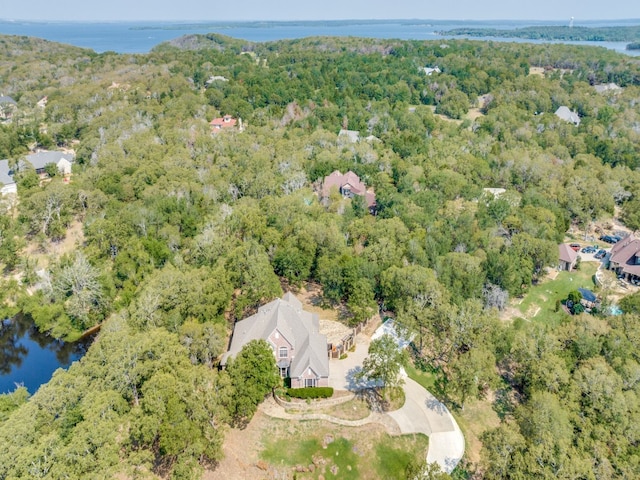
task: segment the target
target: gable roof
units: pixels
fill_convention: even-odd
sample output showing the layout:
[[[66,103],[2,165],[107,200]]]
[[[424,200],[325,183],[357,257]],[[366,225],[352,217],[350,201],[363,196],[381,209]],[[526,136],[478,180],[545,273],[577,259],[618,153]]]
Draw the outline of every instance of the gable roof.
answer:
[[[610,262],[620,265],[622,268],[622,272],[640,276],[640,265],[636,264],[635,258],[640,255],[640,239],[638,239],[633,235],[629,235],[618,242],[612,247],[611,251]]]
[[[213,119],[210,123],[210,126],[216,129],[229,128],[236,126],[237,120],[229,115],[225,115],[225,116],[218,118]]]
[[[338,137],[346,137],[350,142],[354,143],[358,142],[360,138],[360,134],[359,131],[351,130],[341,129],[338,134]]]
[[[15,184],[13,177],[13,173],[10,168],[8,159],[3,159],[5,160],[0,160],[0,184],[6,185]]]
[[[243,346],[252,340],[261,339],[268,340],[271,334],[277,330],[294,348],[294,355],[290,368],[290,376],[299,377],[308,367],[321,376],[329,376],[329,366],[326,336],[319,333],[319,319],[317,315],[303,310],[301,302],[289,292],[281,299],[277,299],[259,308],[257,313],[235,324],[231,344],[221,363],[226,364],[228,358],[237,355],[241,350]]]
[[[2,95],[1,97],[0,95],[0,103],[6,103],[14,105],[17,105],[17,102],[12,98],[11,97]]]
[[[576,251],[574,251],[568,244],[559,244],[559,260],[566,263],[573,264],[576,260],[578,255]]]
[[[580,124],[580,118],[577,112],[571,111],[568,107],[563,105],[558,108],[555,113],[556,116],[561,119],[572,123],[576,125],[576,126]]]
[[[49,164],[53,164],[58,165],[59,162],[64,159],[66,162],[73,163],[74,157],[72,154],[65,153],[57,151],[40,151],[35,153],[27,155],[25,158],[36,170],[44,168]],[[63,164],[66,166],[66,163]]]

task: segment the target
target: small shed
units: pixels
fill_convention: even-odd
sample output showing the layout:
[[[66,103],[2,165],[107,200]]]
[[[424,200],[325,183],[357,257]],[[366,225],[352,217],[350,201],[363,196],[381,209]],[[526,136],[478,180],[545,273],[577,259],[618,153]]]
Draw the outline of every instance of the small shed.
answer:
[[[571,271],[575,266],[578,256],[577,252],[571,248],[568,244],[559,244],[559,262],[558,269],[560,270]]]

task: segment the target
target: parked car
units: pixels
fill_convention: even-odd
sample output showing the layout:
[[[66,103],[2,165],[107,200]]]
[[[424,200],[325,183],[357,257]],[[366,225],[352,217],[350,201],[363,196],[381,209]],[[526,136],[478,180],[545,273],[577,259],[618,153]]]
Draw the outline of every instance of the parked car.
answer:
[[[599,259],[601,259],[605,257],[607,252],[603,249],[600,249],[594,256],[594,258]]]
[[[618,242],[620,238],[618,237],[607,235],[603,235],[605,236],[600,237],[600,241],[601,240],[608,243],[613,244]]]
[[[577,252],[580,250],[581,246],[581,245],[577,243],[573,243],[569,245],[570,248]]]
[[[581,249],[582,254],[583,253],[590,254],[597,252],[597,248],[592,246],[588,246]]]

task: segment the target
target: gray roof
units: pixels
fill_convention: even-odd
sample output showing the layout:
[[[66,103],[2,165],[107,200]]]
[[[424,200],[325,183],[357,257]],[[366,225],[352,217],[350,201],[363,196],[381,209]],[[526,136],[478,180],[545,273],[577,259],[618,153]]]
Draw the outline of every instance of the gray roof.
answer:
[[[15,105],[17,105],[17,102],[12,98],[8,96],[3,96],[0,96],[0,103],[9,103]]]
[[[241,351],[243,346],[252,340],[261,339],[267,340],[272,333],[277,330],[294,348],[294,357],[290,366],[290,377],[300,377],[306,369],[310,368],[318,375],[324,377],[329,376],[329,366],[326,336],[319,333],[319,319],[317,315],[303,310],[300,302],[292,293],[286,293],[282,299],[277,299],[259,308],[257,313],[236,323],[229,351],[225,354],[221,363],[226,364],[227,359],[234,356]]]
[[[359,131],[343,129],[342,128],[339,132],[338,136],[341,137],[347,137],[350,142],[354,143],[358,142],[360,138],[360,134]]]
[[[9,164],[9,160],[5,159],[0,161],[0,182],[4,185],[14,184],[15,182],[13,178],[13,173],[10,169]]]
[[[75,157],[71,154],[67,154],[57,151],[41,151],[26,156],[26,160],[36,169],[40,169],[44,168],[48,164],[55,164],[57,165],[60,160],[65,159],[72,163],[73,163]]]
[[[577,112],[572,111],[566,106],[561,106],[556,110],[555,115],[561,119],[575,124],[576,125],[580,125],[580,118]]]

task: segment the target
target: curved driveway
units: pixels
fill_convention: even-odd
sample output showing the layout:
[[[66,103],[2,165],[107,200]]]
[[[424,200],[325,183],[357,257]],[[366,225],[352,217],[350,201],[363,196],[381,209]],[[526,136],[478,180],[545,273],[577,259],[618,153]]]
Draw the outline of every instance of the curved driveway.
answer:
[[[462,433],[455,420],[445,405],[440,402],[429,392],[416,382],[409,378],[405,378],[404,390],[406,399],[403,407],[396,411],[386,414],[397,423],[402,434],[422,433],[429,437],[429,444],[427,456],[427,462],[431,463],[436,462],[446,473],[451,473],[464,454],[465,442]],[[348,353],[347,359],[330,361],[330,374],[329,383],[335,390],[355,390],[373,385],[360,383],[354,380],[354,374],[361,369],[362,362],[367,354],[369,339],[363,335],[358,335],[356,342],[356,351]],[[383,324],[371,337],[376,338],[383,333],[389,333],[390,324]],[[403,345],[400,338],[399,344]]]

